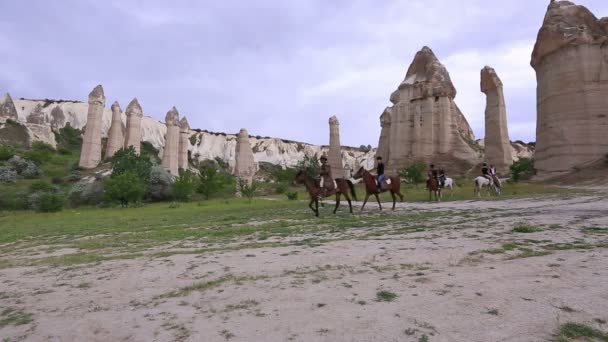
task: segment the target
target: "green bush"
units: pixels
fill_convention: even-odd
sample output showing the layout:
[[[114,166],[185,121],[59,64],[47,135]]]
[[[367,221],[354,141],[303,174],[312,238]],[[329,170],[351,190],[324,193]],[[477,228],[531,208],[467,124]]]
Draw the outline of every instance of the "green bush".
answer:
[[[15,155],[16,151],[12,146],[8,145],[0,145],[0,161],[6,161],[13,157]]]
[[[175,180],[172,186],[173,194],[174,198],[179,201],[185,202],[190,200],[195,191],[197,184],[197,180],[194,174],[191,171],[187,170],[180,173],[180,174]]]
[[[511,175],[511,179],[513,182],[517,182],[521,180],[526,180],[531,178],[535,174],[534,163],[532,159],[527,158],[523,158],[514,162],[510,167]]]
[[[103,192],[103,186],[101,182],[78,182],[71,187],[68,193],[68,200],[70,207],[75,208],[79,207],[83,205],[97,205],[102,202]]]
[[[23,210],[28,209],[25,193],[18,193],[6,191],[3,191],[0,197],[0,210]]]
[[[289,188],[287,183],[283,182],[279,182],[275,184],[274,189],[276,194],[283,194],[287,192],[288,188]]]
[[[51,184],[44,180],[35,180],[31,183],[30,187],[30,191],[34,192],[39,191],[45,191],[47,192],[55,190]]]
[[[72,127],[68,121],[64,127],[55,132],[54,132],[59,152],[63,154],[68,154],[74,151],[78,151],[82,144],[82,131],[78,129]]]
[[[65,198],[62,193],[46,192],[41,192],[35,204],[36,211],[41,212],[56,212],[60,211],[64,208],[65,202]]]
[[[311,177],[316,177],[319,175],[320,167],[318,156],[316,154],[312,156],[305,155],[303,159],[298,162],[296,169],[301,170]]]
[[[287,192],[286,195],[289,201],[290,200],[297,200],[298,198],[298,192]]]
[[[239,192],[251,202],[251,201],[257,192],[259,188],[259,183],[254,181],[251,182],[251,185],[247,180],[240,178],[237,180],[238,188]]]
[[[141,201],[145,193],[145,186],[143,181],[139,178],[137,174],[132,171],[127,171],[117,175],[113,175],[104,182],[104,191],[106,196],[109,201],[120,203],[124,208],[131,203]]]
[[[168,200],[173,197],[172,190],[173,176],[166,170],[162,166],[158,165],[155,165],[151,167],[150,177],[146,186],[146,190],[145,199],[152,201],[159,201]]]
[[[123,148],[117,151],[111,159],[112,169],[112,176],[118,176],[124,173],[130,172],[137,176],[143,184],[147,184],[149,180],[152,167],[152,163],[149,158],[143,155],[138,155],[133,147],[129,146],[127,149]]]
[[[424,182],[426,178],[425,173],[426,165],[421,162],[414,162],[406,168],[399,171],[399,176],[405,179],[409,183],[413,184],[417,187],[419,183]]]
[[[282,168],[275,170],[272,175],[275,180],[276,181],[280,183],[288,183],[293,181],[298,171],[294,168],[287,168],[283,169]]]
[[[52,146],[40,141],[36,141],[32,143],[31,149],[24,154],[24,157],[32,161],[38,165],[45,163],[51,160],[56,151]]]
[[[18,177],[18,175],[17,171],[13,168],[9,166],[0,166],[0,183],[15,183]]]
[[[211,166],[207,166],[199,169],[199,179],[198,184],[197,191],[205,197],[205,199],[209,199],[212,196],[217,194],[226,188],[232,185],[234,180],[232,176],[226,174],[218,171],[215,167]]]

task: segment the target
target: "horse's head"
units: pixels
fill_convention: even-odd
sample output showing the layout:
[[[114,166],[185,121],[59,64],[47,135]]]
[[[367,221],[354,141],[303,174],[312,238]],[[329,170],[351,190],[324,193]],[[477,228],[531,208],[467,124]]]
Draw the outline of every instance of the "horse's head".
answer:
[[[353,178],[357,179],[362,178],[366,170],[365,170],[363,166],[353,175]]]

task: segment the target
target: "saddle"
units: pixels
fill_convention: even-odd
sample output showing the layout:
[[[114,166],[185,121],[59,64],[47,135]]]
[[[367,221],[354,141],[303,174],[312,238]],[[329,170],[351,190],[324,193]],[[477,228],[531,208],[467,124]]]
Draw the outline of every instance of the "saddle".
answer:
[[[376,187],[377,186],[381,188],[385,188],[388,187],[392,183],[390,178],[386,176],[384,180],[381,185],[378,180],[379,179],[375,179],[376,183]]]

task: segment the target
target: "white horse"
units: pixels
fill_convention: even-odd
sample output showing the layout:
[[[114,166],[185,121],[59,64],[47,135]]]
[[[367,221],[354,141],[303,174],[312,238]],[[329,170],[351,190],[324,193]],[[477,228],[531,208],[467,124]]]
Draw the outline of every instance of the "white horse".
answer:
[[[443,188],[446,189],[450,188],[450,197],[454,196],[453,195],[453,189],[455,185],[454,179],[447,177],[445,179]]]
[[[496,182],[490,180],[482,176],[480,176],[474,179],[475,185],[474,192],[477,196],[477,197],[481,198],[481,191],[484,187],[487,188],[487,195],[490,196],[490,189],[494,190],[494,191],[499,197],[501,194],[501,183],[499,179],[495,177],[496,181]]]

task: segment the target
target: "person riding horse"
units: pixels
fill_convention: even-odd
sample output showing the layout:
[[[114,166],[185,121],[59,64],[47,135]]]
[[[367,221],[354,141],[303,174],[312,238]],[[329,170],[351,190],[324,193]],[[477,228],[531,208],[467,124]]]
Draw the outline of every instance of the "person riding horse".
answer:
[[[438,178],[440,185],[441,188],[443,188],[445,187],[446,179],[446,175],[444,170],[443,167],[440,166],[438,173]]]
[[[483,177],[489,180],[492,185],[493,182],[493,177],[490,173],[490,169],[488,167],[487,163],[484,162],[482,165],[481,172]]]
[[[433,179],[438,180],[439,174],[438,170],[436,169],[435,168],[434,164],[432,164],[431,163],[430,168],[427,172],[427,178],[428,176],[427,182],[427,186],[432,178]]]
[[[331,167],[327,163],[327,157],[325,156],[320,157],[321,165],[319,174],[321,179],[320,186],[322,193],[319,195],[325,198],[327,193],[334,190],[334,182],[331,171]]]
[[[382,190],[382,185],[384,182],[386,178],[384,172],[384,164],[381,156],[379,156],[375,159],[377,159],[377,191],[379,194]]]

